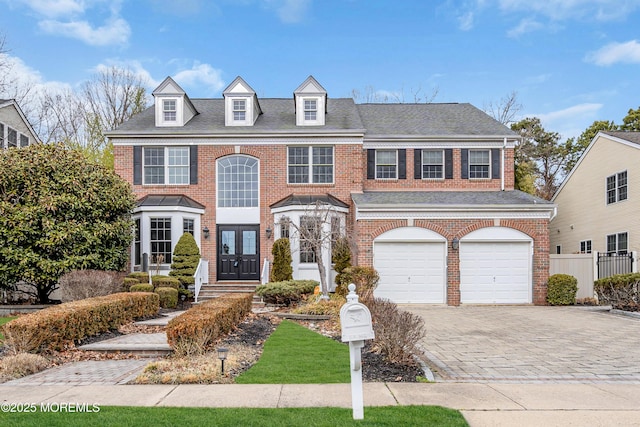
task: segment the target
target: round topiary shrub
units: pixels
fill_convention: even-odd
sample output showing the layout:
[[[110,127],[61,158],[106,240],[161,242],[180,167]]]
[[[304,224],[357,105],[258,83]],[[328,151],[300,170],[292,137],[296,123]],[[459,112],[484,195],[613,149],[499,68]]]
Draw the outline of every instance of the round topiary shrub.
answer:
[[[153,285],[147,284],[142,284],[141,283],[133,285],[129,288],[130,292],[153,292]]]
[[[165,308],[174,308],[177,306],[178,298],[178,289],[171,287],[159,287],[154,290],[159,295],[160,301],[160,307]]]
[[[563,274],[556,274],[549,277],[547,289],[547,302],[551,305],[575,305],[577,289],[577,279],[571,275]]]
[[[192,234],[187,232],[183,234],[174,248],[173,259],[171,266],[170,276],[177,278],[184,288],[195,283],[195,278],[193,277],[200,261],[200,251]]]
[[[152,281],[154,288],[166,287],[173,288],[177,290],[181,287],[181,283],[179,279],[175,277],[171,277],[162,275],[156,275],[152,277]]]

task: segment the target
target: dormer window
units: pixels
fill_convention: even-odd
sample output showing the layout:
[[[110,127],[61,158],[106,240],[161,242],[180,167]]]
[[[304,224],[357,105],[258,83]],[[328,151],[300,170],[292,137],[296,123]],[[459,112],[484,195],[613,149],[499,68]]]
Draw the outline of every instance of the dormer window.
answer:
[[[240,100],[233,100],[233,117],[234,121],[240,121],[244,122],[246,119],[246,100],[242,99]]]
[[[166,122],[175,122],[177,118],[176,100],[163,100],[163,120]]]
[[[305,99],[304,102],[304,111],[305,121],[316,121],[317,119],[317,100],[315,99]]]

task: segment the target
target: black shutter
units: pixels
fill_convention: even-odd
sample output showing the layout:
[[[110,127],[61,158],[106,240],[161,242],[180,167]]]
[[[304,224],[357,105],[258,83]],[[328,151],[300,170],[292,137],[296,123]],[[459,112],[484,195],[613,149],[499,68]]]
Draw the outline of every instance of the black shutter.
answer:
[[[445,164],[444,163],[445,170],[445,179],[453,179],[453,166],[452,149],[445,149],[444,154],[445,152],[445,160],[444,158]]]
[[[190,184],[197,184],[198,182],[198,145],[194,145],[190,147]]]
[[[368,149],[367,152],[367,179],[375,179],[375,150],[373,149]]]
[[[421,157],[422,151],[421,149],[414,149],[414,179],[422,179],[422,161]]]
[[[142,146],[133,146],[133,185],[142,185]]]
[[[406,149],[399,149],[398,152],[398,179],[406,179]]]
[[[501,163],[500,153],[500,149],[491,149],[492,174],[492,179],[499,179],[501,175],[500,167]]]
[[[461,178],[464,179],[468,179],[468,149],[462,149],[461,152]]]

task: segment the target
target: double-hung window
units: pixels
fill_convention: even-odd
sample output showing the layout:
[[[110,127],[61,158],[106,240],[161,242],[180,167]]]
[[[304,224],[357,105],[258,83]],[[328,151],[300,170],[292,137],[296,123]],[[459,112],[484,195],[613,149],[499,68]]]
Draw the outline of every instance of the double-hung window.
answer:
[[[486,179],[490,178],[490,166],[491,162],[490,157],[490,150],[469,150],[469,179]]]
[[[144,184],[189,184],[189,147],[144,147]]]
[[[333,147],[329,146],[297,146],[293,147],[288,147],[288,183],[292,184],[307,183],[320,184],[333,183],[334,159]]]
[[[17,147],[18,145],[18,134],[16,130],[8,127],[7,132],[8,147]]]
[[[622,255],[627,254],[628,248],[628,234],[626,232],[608,235],[607,236],[607,254],[615,254]]]
[[[240,100],[233,100],[233,120],[236,121],[245,121],[246,117],[246,100],[242,99],[238,99]]]
[[[300,219],[300,263],[316,263],[316,256],[313,247],[314,242],[321,238],[321,229],[322,225],[319,217],[309,216],[302,216]]]
[[[398,165],[397,150],[376,150],[375,155],[375,175],[376,179],[396,179],[397,177]]]
[[[444,176],[444,158],[442,150],[422,150],[422,179],[442,179]]]
[[[177,119],[177,115],[176,100],[163,100],[163,121],[168,122],[175,122]]]
[[[189,233],[194,236],[195,236],[194,231],[194,219],[190,218],[183,218],[183,233]]]
[[[606,178],[607,196],[607,204],[610,204],[625,200],[627,199],[627,170],[610,176]]]
[[[317,100],[313,99],[305,99],[304,102],[304,113],[305,121],[316,121],[317,119]]]
[[[592,241],[590,240],[580,241],[580,253],[588,253],[586,254],[592,253]]]
[[[150,218],[150,233],[151,255],[151,263],[156,264],[170,264],[171,262],[172,251],[171,228],[171,217],[167,218]]]

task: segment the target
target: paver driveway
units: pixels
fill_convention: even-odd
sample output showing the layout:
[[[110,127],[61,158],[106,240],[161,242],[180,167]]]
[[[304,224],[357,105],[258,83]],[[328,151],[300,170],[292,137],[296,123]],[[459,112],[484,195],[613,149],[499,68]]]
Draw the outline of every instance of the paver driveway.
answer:
[[[437,381],[497,381],[528,382],[548,381],[557,382],[617,382],[640,383],[640,319],[612,314],[603,308],[511,306],[466,306],[458,307],[403,305],[403,309],[422,316],[425,321],[427,336],[421,343],[428,363],[432,369]]]

